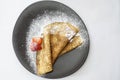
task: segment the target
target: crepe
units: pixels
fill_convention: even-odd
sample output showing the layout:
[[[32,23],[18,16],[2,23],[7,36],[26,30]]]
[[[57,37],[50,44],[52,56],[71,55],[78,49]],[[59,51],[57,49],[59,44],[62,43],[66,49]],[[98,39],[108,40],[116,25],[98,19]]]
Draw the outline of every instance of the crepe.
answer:
[[[52,64],[51,55],[50,42],[50,37],[49,28],[46,28],[44,31],[43,36],[42,49],[39,51],[37,51],[36,59],[37,73],[39,75],[41,75],[49,72],[52,71]]]
[[[54,63],[59,55],[60,53],[66,45],[70,40],[70,39],[80,30],[71,24],[66,22],[56,22],[51,24],[50,24],[47,26],[51,28],[50,31],[50,41],[51,45],[52,57],[52,62],[54,65]]]
[[[83,42],[83,41],[80,36],[74,36],[71,40],[65,47],[60,54],[60,56],[67,53],[68,52],[76,48],[82,44]]]

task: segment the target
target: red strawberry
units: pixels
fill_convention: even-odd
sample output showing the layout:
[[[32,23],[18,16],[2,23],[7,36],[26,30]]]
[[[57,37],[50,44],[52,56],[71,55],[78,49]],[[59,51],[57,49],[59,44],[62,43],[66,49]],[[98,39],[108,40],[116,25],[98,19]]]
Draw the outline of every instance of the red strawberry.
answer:
[[[42,38],[38,37],[34,37],[33,39],[32,37],[32,42],[37,42],[35,43],[41,44],[42,42]]]
[[[37,37],[35,38],[36,37],[32,38],[32,41],[30,45],[30,49],[33,51],[37,51],[42,49],[41,45],[42,43],[42,38]]]

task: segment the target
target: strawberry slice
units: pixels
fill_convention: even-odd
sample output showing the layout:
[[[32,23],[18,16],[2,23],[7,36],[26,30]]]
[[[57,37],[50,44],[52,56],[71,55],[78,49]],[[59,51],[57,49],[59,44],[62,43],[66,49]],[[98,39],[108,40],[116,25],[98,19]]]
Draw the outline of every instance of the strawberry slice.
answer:
[[[33,39],[32,37],[32,42],[36,42],[37,44],[41,44],[42,42],[42,38],[38,37],[34,37]]]
[[[37,37],[34,37],[33,39],[32,37],[32,41],[30,45],[30,49],[33,51],[37,51],[42,49],[41,45],[42,43],[42,38]]]

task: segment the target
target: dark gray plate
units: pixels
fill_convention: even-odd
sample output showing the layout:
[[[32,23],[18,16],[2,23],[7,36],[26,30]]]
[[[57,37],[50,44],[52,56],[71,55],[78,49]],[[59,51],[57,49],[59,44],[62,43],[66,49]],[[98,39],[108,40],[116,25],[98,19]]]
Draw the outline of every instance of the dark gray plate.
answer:
[[[35,18],[38,16],[36,15],[42,15],[46,10],[49,11],[60,11],[66,13],[68,16],[73,17],[73,18],[78,20],[80,24],[79,26],[81,30],[81,32],[80,33],[84,41],[84,42],[81,46],[81,47],[74,50],[60,57],[56,62],[54,66],[54,71],[45,75],[41,76],[47,78],[61,78],[69,75],[73,73],[79,69],[84,63],[87,57],[89,50],[89,39],[88,32],[85,25],[81,19],[77,14],[77,13],[67,6],[61,3],[54,1],[39,1],[41,2],[37,2],[31,5],[24,10],[19,17],[15,25],[13,32],[13,36],[12,38],[14,50],[18,59],[23,66],[29,71],[34,74],[35,74],[33,70],[30,66],[28,61],[26,59],[26,38],[27,32],[30,26],[31,21]]]

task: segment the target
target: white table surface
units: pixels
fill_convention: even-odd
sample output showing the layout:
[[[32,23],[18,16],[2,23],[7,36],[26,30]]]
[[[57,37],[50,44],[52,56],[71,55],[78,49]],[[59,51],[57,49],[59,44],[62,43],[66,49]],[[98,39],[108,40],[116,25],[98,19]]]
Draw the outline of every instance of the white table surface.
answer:
[[[114,80],[120,80],[120,0],[57,0],[67,5],[73,9],[78,13],[85,23],[89,32],[90,38],[90,44],[91,42],[89,55],[87,59],[87,60],[83,66],[83,67],[73,74],[67,77],[61,79],[66,80]],[[34,75],[27,71],[19,62],[13,50],[12,43],[12,32],[16,21],[21,12],[29,5],[39,0],[0,0],[0,48],[0,80],[47,80],[44,78],[42,78]]]

